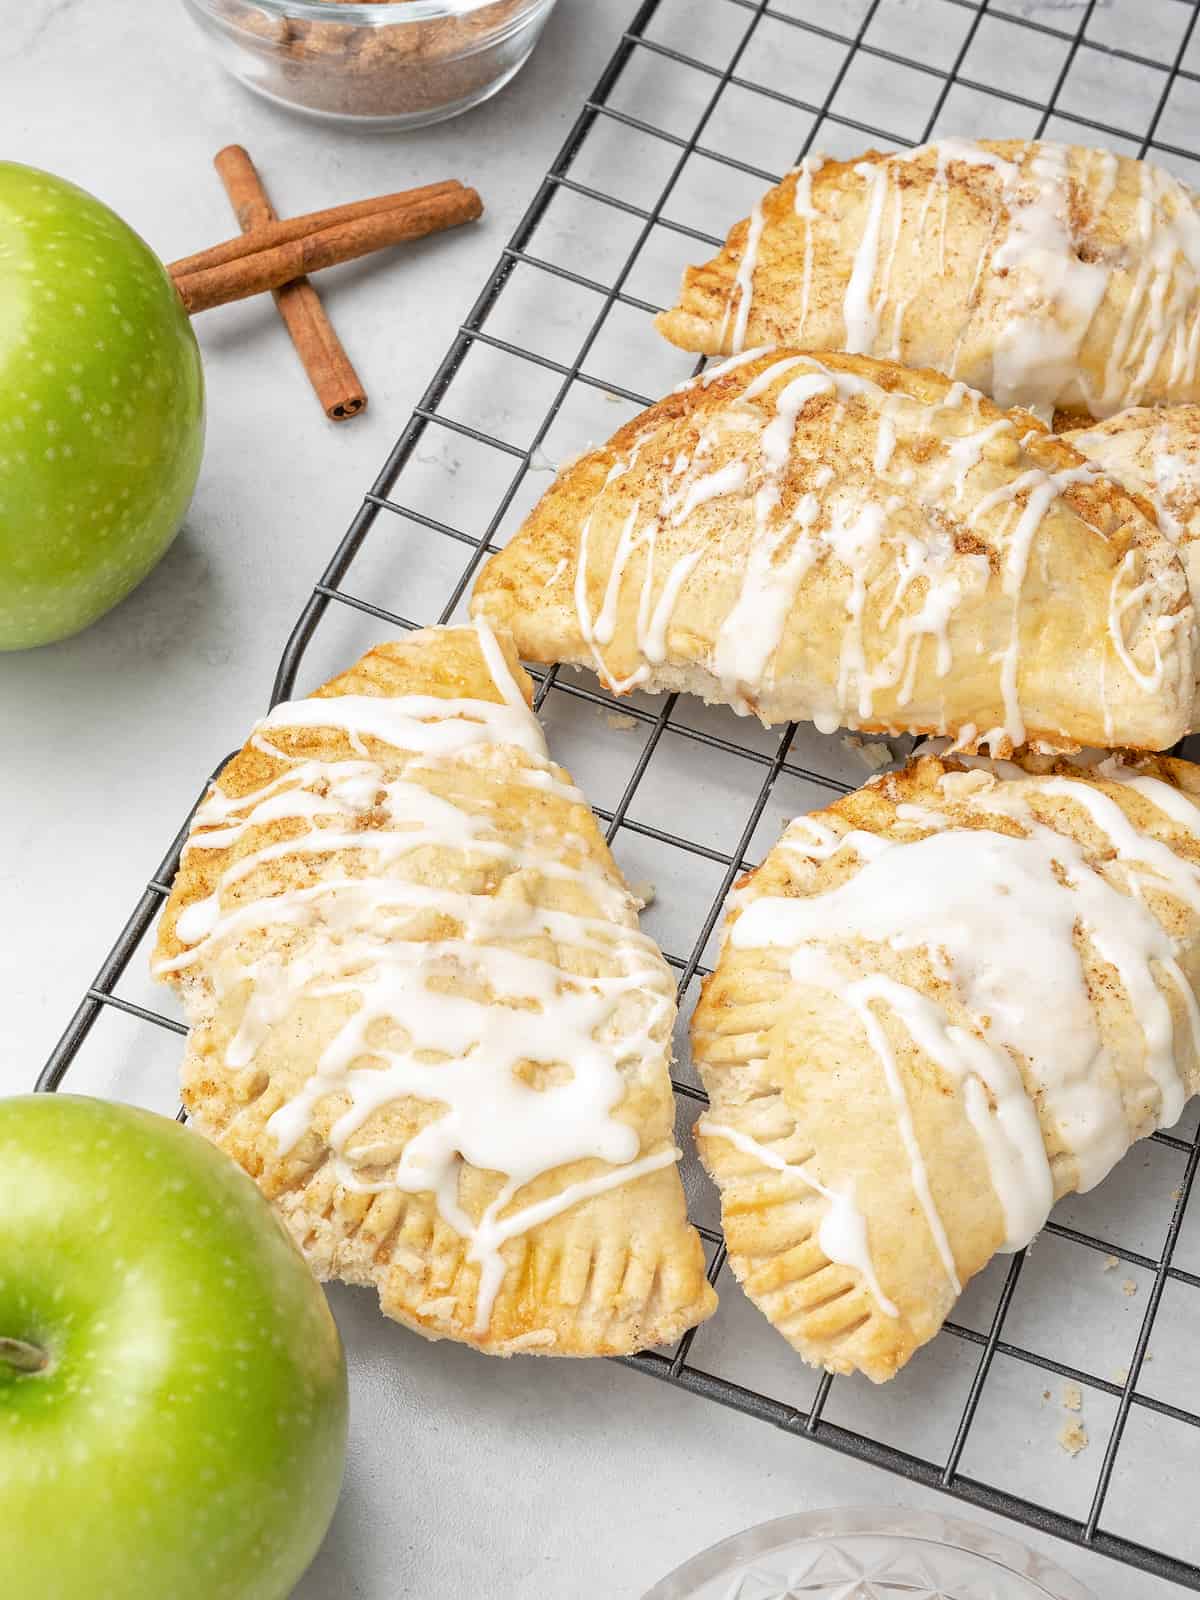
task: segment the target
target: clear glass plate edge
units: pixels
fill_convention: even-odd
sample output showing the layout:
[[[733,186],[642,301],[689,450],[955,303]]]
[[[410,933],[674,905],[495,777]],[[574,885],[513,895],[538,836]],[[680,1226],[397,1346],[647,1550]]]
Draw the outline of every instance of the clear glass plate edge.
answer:
[[[1096,1600],[1096,1596],[1052,1562],[1009,1537],[972,1523],[935,1513],[876,1507],[858,1507],[815,1510],[785,1515],[745,1529],[694,1555],[647,1590],[641,1600],[691,1600],[708,1584],[722,1578],[734,1579],[746,1564],[776,1554],[793,1544],[827,1538],[830,1542],[864,1536],[891,1537],[899,1541],[919,1541],[974,1555],[1008,1575],[1025,1580],[1030,1600]]]

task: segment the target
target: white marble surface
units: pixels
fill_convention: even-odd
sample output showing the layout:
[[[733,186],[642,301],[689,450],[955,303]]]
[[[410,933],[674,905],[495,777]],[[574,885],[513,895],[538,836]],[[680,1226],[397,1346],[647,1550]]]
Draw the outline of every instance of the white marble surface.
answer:
[[[321,129],[258,104],[219,74],[176,2],[134,0],[30,0],[0,33],[0,120],[5,155],[62,172],[113,204],[169,259],[232,232],[226,201],[208,162],[219,145],[237,139],[254,153],[282,212],[293,212],[454,174],[479,184],[490,209],[479,227],[414,246],[387,262],[344,269],[323,280],[328,305],[372,395],[368,415],[340,429],[323,422],[270,307],[262,302],[211,314],[198,324],[208,371],[211,416],[204,474],[182,538],[142,590],[85,635],[60,646],[0,661],[0,902],[6,914],[0,957],[0,1093],[27,1087],[206,774],[265,703],[279,649],[313,579],[452,335],[633,7],[629,0],[563,0],[534,63],[499,101],[455,123],[408,137],[367,137]],[[332,1533],[299,1593],[303,1600],[552,1596],[629,1600],[694,1549],[769,1515],[841,1502],[955,1509],[939,1497],[607,1364],[490,1363],[456,1347],[428,1345],[379,1319],[367,1294],[333,1294],[351,1357],[355,1419],[346,1490]],[[114,1023],[71,1083],[168,1102],[174,1041],[149,1046],[135,1024]],[[1170,1586],[1040,1541],[1103,1598],[1159,1600]],[[1049,1425],[1026,1445],[1052,1473],[1070,1474]],[[795,1398],[809,1394],[809,1379],[795,1367]]]

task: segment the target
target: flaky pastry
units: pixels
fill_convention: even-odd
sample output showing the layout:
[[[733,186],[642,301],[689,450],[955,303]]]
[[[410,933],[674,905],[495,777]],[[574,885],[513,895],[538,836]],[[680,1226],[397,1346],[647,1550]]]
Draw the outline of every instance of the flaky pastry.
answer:
[[[733,357],[634,419],[608,442],[565,469],[506,548],[483,567],[472,611],[512,630],[523,659],[592,665],[611,690],[685,690],[774,722],[805,718],[827,732],[836,727],[952,734],[1005,753],[1027,741],[1165,749],[1186,731],[1194,689],[1194,614],[1184,574],[1172,547],[1142,507],[1024,412],[1006,413],[960,383],[866,358],[778,351]]]
[[[715,355],[776,342],[813,350],[847,350],[938,369],[993,396],[1000,405],[1037,407],[1047,420],[1057,407],[1103,417],[1129,406],[1200,400],[1200,219],[1191,190],[1162,168],[1103,150],[1055,144],[948,139],[895,155],[871,150],[851,162],[808,157],[731,229],[725,246],[713,260],[685,272],[679,303],[656,320],[662,335],[685,349]]]
[[[1200,595],[1200,404],[1160,408],[1136,407],[1084,429],[1069,430],[1061,436],[1113,481],[1151,501],[1161,531],[1177,548],[1193,596]],[[1192,712],[1191,731],[1200,730],[1200,696]]]
[[[668,1060],[674,1009],[674,983],[580,793],[548,758],[511,645],[483,626],[429,630],[377,648],[310,698],[276,706],[224,770],[197,812],[159,932],[154,970],[180,989],[190,1022],[182,1095],[194,1123],[258,1180],[320,1276],[377,1287],[384,1312],[432,1338],[451,1337],[496,1354],[609,1355],[672,1340],[715,1308],[699,1238],[688,1223],[678,1174]]]
[[[730,1263],[751,1298],[808,1362],[885,1381],[938,1331],[963,1287],[997,1251],[1018,1249],[1035,1237],[1056,1199],[1099,1182],[1134,1140],[1175,1121],[1200,1083],[1200,1012],[1200,767],[1163,757],[1085,767],[1048,759],[1024,766],[927,756],[812,815],[799,818],[731,897],[718,965],[693,1016],[693,1053],[712,1102],[696,1127],[702,1158],[720,1187]]]

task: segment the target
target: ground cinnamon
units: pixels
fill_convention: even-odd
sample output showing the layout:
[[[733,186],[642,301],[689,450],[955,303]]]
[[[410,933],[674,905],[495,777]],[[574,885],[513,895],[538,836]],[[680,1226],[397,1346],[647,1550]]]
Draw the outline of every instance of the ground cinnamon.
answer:
[[[253,85],[271,98],[342,118],[418,123],[476,103],[509,78],[529,54],[554,0],[478,0],[470,5],[444,5],[441,15],[423,16],[424,8],[397,0],[377,0],[370,9],[377,22],[362,23],[351,1],[307,8],[305,17],[286,15],[250,0],[214,0],[223,37],[234,39],[253,53]]]
[[[330,420],[342,421],[361,412],[367,404],[367,396],[321,304],[317,291],[305,277],[273,290],[275,302],[318,399]],[[217,154],[214,163],[244,233],[278,221],[249,154],[239,145],[230,145]]]
[[[240,258],[198,271],[181,273],[177,266],[170,269],[178,290],[190,314],[284,286],[312,272],[350,261],[405,240],[421,237],[477,218],[482,212],[481,200],[474,189],[460,188],[412,204],[374,212],[264,249],[254,248]]]

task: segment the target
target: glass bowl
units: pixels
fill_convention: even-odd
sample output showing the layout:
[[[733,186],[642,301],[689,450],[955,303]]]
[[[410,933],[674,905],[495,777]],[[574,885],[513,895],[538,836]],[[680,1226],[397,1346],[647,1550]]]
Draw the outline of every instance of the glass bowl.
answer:
[[[365,3],[345,3],[341,0],[184,0],[185,7],[213,46],[219,61],[245,86],[272,101],[328,121],[383,130],[414,128],[452,117],[492,96],[520,70],[532,51],[556,0],[369,0]]]
[[[642,1600],[842,1600],[901,1600],[1095,1600],[1091,1593],[1043,1557],[990,1530],[941,1515],[875,1508],[813,1511],[768,1521],[727,1539],[698,1554],[648,1591]]]

